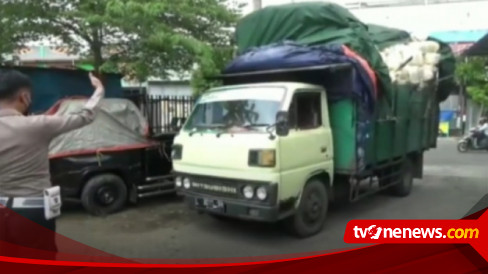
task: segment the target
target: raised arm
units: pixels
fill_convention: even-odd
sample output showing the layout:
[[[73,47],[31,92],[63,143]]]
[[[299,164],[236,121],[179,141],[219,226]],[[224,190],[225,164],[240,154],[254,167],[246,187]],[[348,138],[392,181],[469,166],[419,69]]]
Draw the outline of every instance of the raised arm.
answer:
[[[41,116],[38,118],[40,119],[39,124],[43,126],[43,130],[49,138],[53,138],[57,136],[72,130],[80,128],[91,123],[95,119],[96,113],[96,107],[104,96],[105,91],[103,85],[100,80],[91,73],[90,72],[89,77],[91,82],[95,90],[92,96],[86,103],[81,111],[76,113],[71,113],[67,115],[63,115]]]

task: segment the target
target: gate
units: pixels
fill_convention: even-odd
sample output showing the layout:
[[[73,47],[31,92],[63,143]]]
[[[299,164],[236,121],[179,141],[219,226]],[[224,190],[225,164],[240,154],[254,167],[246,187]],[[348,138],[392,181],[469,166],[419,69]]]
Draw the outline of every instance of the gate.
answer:
[[[126,98],[134,102],[140,109],[148,121],[150,133],[156,135],[166,133],[175,133],[179,130],[190,114],[194,105],[194,98],[191,96],[168,96],[148,95],[144,93],[135,93],[126,94]]]

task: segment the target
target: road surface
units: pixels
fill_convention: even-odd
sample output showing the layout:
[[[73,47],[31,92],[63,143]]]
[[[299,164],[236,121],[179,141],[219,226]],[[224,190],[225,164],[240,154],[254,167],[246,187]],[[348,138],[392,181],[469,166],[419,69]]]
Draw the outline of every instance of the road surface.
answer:
[[[58,232],[73,239],[112,254],[128,258],[165,258],[169,259],[184,258],[188,259],[207,258],[242,257],[299,253],[353,247],[342,242],[347,221],[354,219],[460,219],[488,192],[488,152],[460,154],[456,151],[456,141],[452,139],[440,139],[437,149],[429,151],[426,155],[424,179],[416,181],[412,193],[407,198],[398,198],[385,195],[375,195],[344,207],[330,209],[324,230],[316,236],[305,239],[297,239],[287,235],[279,225],[234,221],[221,222],[206,215],[200,215],[190,210],[176,197],[161,197],[145,201],[122,212],[105,217],[93,217],[85,213],[80,206],[70,206],[58,221]]]

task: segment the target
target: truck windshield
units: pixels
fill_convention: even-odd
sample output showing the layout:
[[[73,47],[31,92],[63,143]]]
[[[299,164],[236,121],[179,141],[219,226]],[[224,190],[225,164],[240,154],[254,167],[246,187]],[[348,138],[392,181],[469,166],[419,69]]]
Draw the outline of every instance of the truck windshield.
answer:
[[[249,130],[262,131],[275,123],[276,114],[280,109],[284,92],[284,88],[270,88],[262,89],[256,90],[243,89],[218,92],[204,96],[196,106],[186,124],[184,129],[188,131],[207,130],[214,130],[225,131],[232,128],[241,128]]]

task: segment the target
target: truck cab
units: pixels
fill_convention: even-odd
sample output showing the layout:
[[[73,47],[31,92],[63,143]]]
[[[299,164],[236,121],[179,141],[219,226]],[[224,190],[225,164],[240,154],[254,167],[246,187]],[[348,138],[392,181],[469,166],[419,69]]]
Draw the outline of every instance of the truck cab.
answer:
[[[191,115],[180,132],[175,138],[172,153],[173,165],[176,176],[175,182],[179,193],[184,195],[190,206],[198,210],[213,215],[272,222],[285,219],[294,232],[302,237],[317,233],[323,226],[334,176],[333,144],[326,93],[323,87],[309,84],[294,82],[274,82],[226,86],[210,90],[199,99]]]

